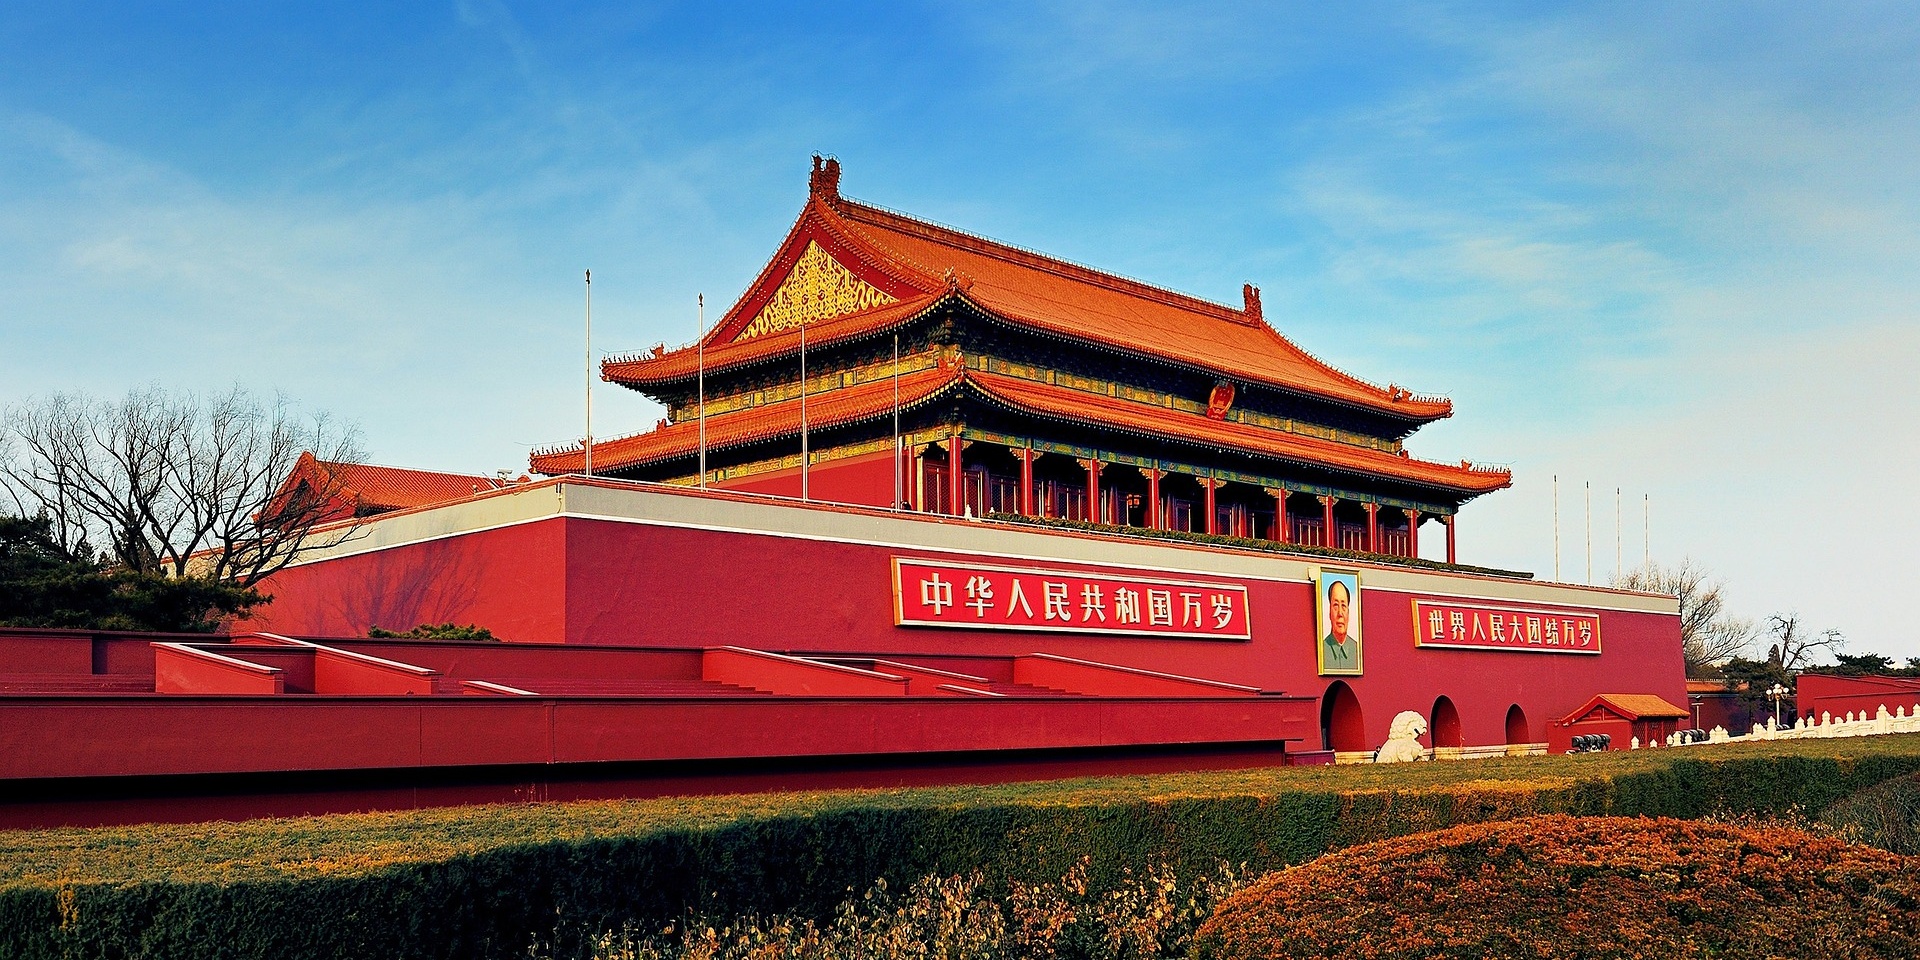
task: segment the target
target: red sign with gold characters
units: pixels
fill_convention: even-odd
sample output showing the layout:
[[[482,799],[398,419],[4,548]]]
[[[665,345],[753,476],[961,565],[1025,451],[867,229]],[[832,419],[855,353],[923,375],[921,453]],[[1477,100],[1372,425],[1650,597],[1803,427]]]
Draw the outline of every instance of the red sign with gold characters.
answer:
[[[1557,611],[1442,601],[1414,600],[1415,645],[1425,647],[1581,654],[1599,654],[1601,650],[1600,626],[1598,614]]]
[[[1247,589],[1242,584],[1189,582],[1130,575],[946,563],[894,557],[893,563],[896,625],[1071,632],[1145,636],[1248,640],[1251,636]]]

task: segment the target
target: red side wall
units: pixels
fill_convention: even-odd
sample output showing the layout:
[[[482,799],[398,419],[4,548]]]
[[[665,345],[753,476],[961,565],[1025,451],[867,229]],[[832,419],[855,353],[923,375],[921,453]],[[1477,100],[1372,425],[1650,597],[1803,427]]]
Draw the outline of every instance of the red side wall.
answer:
[[[313,635],[362,634],[377,612],[398,630],[419,622],[476,623],[512,640],[689,647],[741,646],[774,651],[1003,656],[1042,652],[1319,697],[1337,679],[1316,676],[1312,590],[1305,583],[1246,580],[1253,641],[1178,640],[894,627],[890,558],[900,555],[1006,564],[1006,557],[974,558],[935,551],[568,517],[293,568],[274,578],[270,629]],[[1415,648],[1410,595],[1365,586],[1362,601],[1366,675],[1344,678],[1359,701],[1367,745],[1383,743],[1393,716],[1401,710],[1430,711],[1438,695],[1453,701],[1465,745],[1505,744],[1507,710],[1517,704],[1525,712],[1529,741],[1545,741],[1547,720],[1563,716],[1597,693],[1643,692],[1686,702],[1675,617],[1668,615],[1602,610],[1604,652],[1600,656]],[[1500,595],[1502,582],[1460,578],[1453,593]],[[1073,570],[1074,564],[1043,561],[1043,566]]]
[[[1840,719],[1850,712],[1872,718],[1883,704],[1891,714],[1904,705],[1909,715],[1920,714],[1920,679],[1870,676],[1852,677],[1802,673],[1796,680],[1796,700],[1799,716],[1819,720],[1824,712]]]
[[[504,638],[526,641],[565,639],[566,559],[565,522],[556,518],[285,569],[268,580],[262,589],[275,600],[240,628],[322,636],[364,636],[372,625],[402,633],[420,624],[478,624]]]

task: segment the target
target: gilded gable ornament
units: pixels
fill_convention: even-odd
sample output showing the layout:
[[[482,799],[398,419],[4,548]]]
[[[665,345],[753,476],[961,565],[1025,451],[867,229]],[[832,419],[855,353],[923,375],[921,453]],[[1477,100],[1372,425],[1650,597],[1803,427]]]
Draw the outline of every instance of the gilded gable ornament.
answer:
[[[895,298],[857,277],[811,239],[804,252],[764,306],[735,340],[740,341],[818,321],[834,318],[896,302]]]

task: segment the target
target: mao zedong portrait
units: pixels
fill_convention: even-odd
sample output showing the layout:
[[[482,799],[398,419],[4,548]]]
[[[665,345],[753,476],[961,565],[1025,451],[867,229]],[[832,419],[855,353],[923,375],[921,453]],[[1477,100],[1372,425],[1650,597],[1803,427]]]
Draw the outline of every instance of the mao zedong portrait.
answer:
[[[1320,673],[1358,674],[1362,671],[1360,630],[1357,615],[1357,578],[1350,574],[1324,574],[1320,583],[1320,625],[1324,632],[1320,654]]]

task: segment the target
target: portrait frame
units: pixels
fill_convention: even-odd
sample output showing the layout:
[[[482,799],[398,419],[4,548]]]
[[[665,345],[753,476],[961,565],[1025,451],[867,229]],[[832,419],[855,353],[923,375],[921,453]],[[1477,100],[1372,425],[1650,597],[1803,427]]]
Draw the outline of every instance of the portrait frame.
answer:
[[[1362,593],[1359,571],[1351,569],[1320,568],[1315,570],[1312,579],[1315,597],[1315,616],[1312,637],[1320,676],[1361,676],[1364,671],[1364,635],[1361,612]],[[1342,613],[1346,622],[1343,643],[1336,645],[1335,617]],[[1333,595],[1337,587],[1344,593],[1345,611],[1334,610],[1341,598]],[[1350,655],[1342,655],[1341,651],[1350,644]]]

